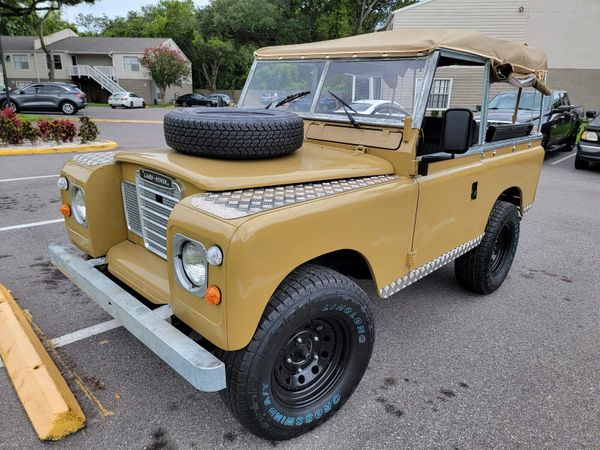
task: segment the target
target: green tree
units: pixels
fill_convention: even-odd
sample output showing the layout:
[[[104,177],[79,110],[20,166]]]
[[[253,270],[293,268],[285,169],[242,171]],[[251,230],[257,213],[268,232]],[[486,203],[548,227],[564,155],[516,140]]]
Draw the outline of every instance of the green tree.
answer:
[[[187,60],[176,50],[165,45],[162,45],[154,48],[146,49],[143,56],[140,60],[141,64],[148,69],[153,79],[159,88],[162,102],[165,103],[165,92],[168,87],[175,85],[181,85],[185,79],[191,75]]]

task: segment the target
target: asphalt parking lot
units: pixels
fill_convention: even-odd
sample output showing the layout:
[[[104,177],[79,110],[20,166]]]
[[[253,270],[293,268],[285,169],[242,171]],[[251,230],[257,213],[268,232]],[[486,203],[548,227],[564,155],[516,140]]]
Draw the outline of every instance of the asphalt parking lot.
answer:
[[[66,376],[88,419],[87,428],[55,444],[39,443],[4,371],[0,368],[0,448],[180,449],[201,448],[413,448],[600,448],[600,238],[600,168],[576,172],[572,153],[555,153],[546,158],[534,207],[523,221],[518,253],[510,273],[501,289],[486,298],[464,292],[456,285],[451,264],[386,300],[379,300],[369,282],[360,283],[374,300],[377,334],[374,355],[362,383],[343,409],[323,427],[292,441],[273,444],[254,437],[238,424],[216,394],[199,393],[122,328],[116,328],[56,349]],[[58,212],[59,198],[55,175],[72,154],[0,157],[0,282],[6,285],[48,338],[56,338],[112,319],[50,265],[46,249],[50,242],[68,243]],[[123,150],[152,149],[164,146],[160,121],[168,109],[124,110],[90,108],[84,112],[95,118],[156,121],[152,123],[100,123],[102,138],[118,141]],[[87,397],[74,381],[76,377],[91,391]],[[30,224],[51,221],[35,227]]]

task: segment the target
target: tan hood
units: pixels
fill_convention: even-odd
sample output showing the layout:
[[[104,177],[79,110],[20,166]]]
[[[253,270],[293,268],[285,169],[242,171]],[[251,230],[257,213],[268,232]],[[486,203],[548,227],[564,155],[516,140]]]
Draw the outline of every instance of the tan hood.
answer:
[[[121,152],[116,154],[115,160],[150,168],[167,175],[187,181],[204,191],[219,191],[300,183],[348,178],[389,174],[393,173],[393,166],[383,159],[370,155],[346,150],[327,148],[317,144],[306,143],[299,150],[288,156],[270,159],[247,161],[234,161],[211,159],[186,155],[173,151],[158,153]]]

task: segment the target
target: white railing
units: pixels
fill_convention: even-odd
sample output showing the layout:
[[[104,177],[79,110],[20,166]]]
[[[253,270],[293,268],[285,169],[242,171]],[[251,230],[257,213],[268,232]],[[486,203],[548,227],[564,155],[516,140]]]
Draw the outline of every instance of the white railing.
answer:
[[[102,73],[106,76],[112,79],[117,82],[118,82],[118,80],[115,67],[113,66],[93,66],[95,69]]]
[[[120,92],[126,90],[123,88],[111,78],[95,68],[89,65],[77,65],[75,66],[70,66],[68,72],[69,76],[86,76],[91,78],[99,84],[102,88],[108,90],[112,95],[116,92]]]

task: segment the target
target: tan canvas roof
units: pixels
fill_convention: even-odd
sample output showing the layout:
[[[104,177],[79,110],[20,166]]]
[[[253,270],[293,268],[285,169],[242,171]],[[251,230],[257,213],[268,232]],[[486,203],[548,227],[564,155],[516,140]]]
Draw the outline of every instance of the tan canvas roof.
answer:
[[[481,56],[490,60],[501,79],[513,72],[521,75],[534,74],[537,80],[536,88],[543,91],[548,90],[543,83],[544,75],[547,70],[547,57],[543,51],[515,42],[493,38],[476,31],[453,29],[399,29],[372,33],[321,42],[261,48],[255,52],[258,59],[327,58],[405,56],[420,56],[428,54],[437,49],[450,49]]]

